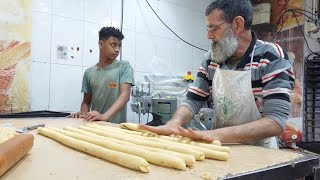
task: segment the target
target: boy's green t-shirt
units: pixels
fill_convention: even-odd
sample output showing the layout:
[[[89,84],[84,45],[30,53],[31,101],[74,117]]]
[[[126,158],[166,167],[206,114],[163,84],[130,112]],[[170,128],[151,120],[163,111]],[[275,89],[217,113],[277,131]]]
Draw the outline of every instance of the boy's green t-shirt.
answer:
[[[116,61],[109,65],[103,68],[98,68],[97,65],[93,66],[89,68],[85,71],[82,84],[82,88],[81,92],[86,93],[92,94],[91,107],[91,111],[95,110],[102,114],[106,112],[113,104],[120,95],[120,84],[129,84],[134,85],[133,69],[128,61],[120,61],[116,60]],[[122,110],[115,115],[109,122],[116,123],[121,123],[126,122],[126,106]]]

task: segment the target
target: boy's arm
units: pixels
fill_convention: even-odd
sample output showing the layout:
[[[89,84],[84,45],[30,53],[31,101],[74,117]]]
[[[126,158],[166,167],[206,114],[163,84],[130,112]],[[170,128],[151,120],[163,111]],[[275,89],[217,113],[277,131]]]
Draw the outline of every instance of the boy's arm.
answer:
[[[121,84],[120,87],[120,94],[119,96],[114,103],[102,116],[104,121],[109,121],[113,116],[119,112],[125,107],[127,103],[130,99],[131,84],[127,84]]]
[[[84,93],[83,101],[82,101],[81,105],[80,112],[84,114],[84,115],[90,111],[90,106],[92,98],[92,94],[86,93]]]

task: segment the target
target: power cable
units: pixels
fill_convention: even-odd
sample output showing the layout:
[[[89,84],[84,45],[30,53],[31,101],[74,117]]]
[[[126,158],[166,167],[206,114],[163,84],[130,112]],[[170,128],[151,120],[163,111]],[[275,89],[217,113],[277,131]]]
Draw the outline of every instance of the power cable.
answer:
[[[310,19],[314,22],[316,23],[320,20],[318,19],[313,18],[306,14],[307,13],[311,14],[312,15],[317,15],[309,11],[300,9],[285,9],[281,14],[276,24],[275,25],[276,29],[278,27],[281,21],[286,13],[290,12],[294,14],[296,21],[303,36],[304,40],[306,43],[308,49],[312,54],[316,54],[317,55],[319,53],[314,53],[310,48],[306,38],[303,31],[300,26],[300,24],[295,13],[297,13],[301,14]],[[272,35],[273,37],[282,31],[283,27],[283,23],[282,22],[280,29],[276,31],[274,35]],[[261,54],[263,53],[266,48],[267,50],[267,44],[266,47],[261,53]],[[275,40],[278,38],[274,38]]]
[[[306,43],[308,49],[312,54],[319,55],[318,53],[313,52],[310,48],[305,35],[304,34],[304,33],[301,27],[296,14],[295,11],[292,10],[292,12],[295,18],[297,23],[300,30],[303,35],[303,37]]]
[[[208,50],[203,49],[188,42],[183,39],[178,35],[165,23],[164,22],[158,15],[152,7],[148,1],[149,0],[146,0],[146,1],[148,5],[151,9],[153,12],[162,23],[167,29],[168,29],[177,37],[182,41],[187,44],[193,47],[203,51],[207,52]]]

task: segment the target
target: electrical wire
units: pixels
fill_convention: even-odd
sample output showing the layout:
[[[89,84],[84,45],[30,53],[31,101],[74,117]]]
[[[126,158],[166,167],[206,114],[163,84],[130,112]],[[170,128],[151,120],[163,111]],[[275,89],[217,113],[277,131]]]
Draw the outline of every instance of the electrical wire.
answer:
[[[283,11],[278,20],[275,26],[278,27],[281,21],[286,13],[291,12],[294,16],[298,25],[299,28],[301,32],[305,42],[308,50],[313,54],[319,55],[318,54],[318,53],[313,52],[311,49],[302,29],[298,19],[296,13],[302,14],[303,15],[311,20],[316,23],[319,19],[316,19],[309,16],[305,13],[308,13],[312,15],[317,15],[313,13],[312,12],[300,9],[285,9],[287,10]],[[280,29],[275,33],[277,34],[281,32],[283,28],[283,24],[285,23],[282,23]]]
[[[276,24],[276,26],[277,28],[280,23],[282,19],[283,22],[283,18],[285,14],[289,12],[293,13],[294,16],[301,32],[306,43],[308,50],[313,54],[318,54],[314,52],[310,49],[310,48],[306,38],[298,20],[296,13],[297,13],[301,14],[310,19],[314,22],[316,23],[320,20],[319,19],[315,19],[306,14],[307,13],[317,17],[317,15],[312,12],[306,10],[298,9],[285,9],[287,10],[283,11],[278,20]],[[167,25],[164,22],[155,11],[148,1],[149,0],[146,0],[147,3],[153,12],[166,28],[167,28],[177,37],[182,41],[191,46],[201,50],[203,51],[207,51],[207,50],[200,48],[188,42],[183,39],[178,35]],[[282,31],[283,27],[283,23],[282,22],[281,27],[276,33],[277,34]]]
[[[318,15],[312,12],[306,10],[300,9],[290,9],[296,11],[301,11],[309,13],[315,16],[319,16]]]
[[[312,21],[316,23],[320,19],[316,19],[309,16],[305,13],[308,13],[312,15],[317,15],[309,11],[300,9],[285,9],[281,14],[276,24],[275,23],[275,27],[278,27],[285,14],[289,12],[293,13],[294,12],[301,14],[307,17],[312,20]],[[301,28],[298,20],[296,16],[296,14],[294,14],[294,15],[299,27],[302,34],[306,43],[308,50],[313,54],[319,55],[317,54],[319,53],[314,53],[310,48],[305,36],[302,29]],[[281,32],[283,28],[283,24],[282,22],[280,29],[276,31],[274,35],[272,35],[273,37]],[[261,53],[262,55],[267,48],[267,44],[265,48],[265,50],[264,48]],[[274,38],[275,40],[278,38]]]
[[[315,19],[311,18],[313,19],[315,24],[317,24],[318,21],[320,24],[320,20],[318,15],[312,12],[300,9],[292,9],[296,11],[301,11],[309,13],[314,16],[319,18]],[[305,14],[304,13],[304,15],[305,15]],[[308,15],[308,17],[309,17],[309,16]]]
[[[281,20],[283,20],[283,16],[288,12],[295,12],[301,14],[315,22],[319,21],[319,19],[316,19],[307,15],[306,13],[308,13],[314,16],[318,16],[312,12],[306,10],[298,9],[287,9],[283,11],[278,20],[276,24],[277,27],[279,25]],[[281,28],[278,32],[282,30],[283,25],[283,23]],[[305,13],[302,12],[307,12]]]
[[[297,18],[297,16],[293,10],[292,12],[295,18],[297,23],[300,30],[303,35],[303,37],[306,43],[308,50],[313,54],[320,55],[317,53],[313,52],[310,48],[305,35],[304,34],[304,33],[301,27]]]
[[[146,0],[146,1],[148,5],[151,9],[153,12],[162,23],[167,29],[168,29],[177,37],[182,41],[187,44],[193,47],[203,51],[207,52],[208,50],[203,49],[188,42],[183,39],[172,30],[169,26],[164,23],[164,22],[158,15],[152,7],[148,1],[149,0]]]

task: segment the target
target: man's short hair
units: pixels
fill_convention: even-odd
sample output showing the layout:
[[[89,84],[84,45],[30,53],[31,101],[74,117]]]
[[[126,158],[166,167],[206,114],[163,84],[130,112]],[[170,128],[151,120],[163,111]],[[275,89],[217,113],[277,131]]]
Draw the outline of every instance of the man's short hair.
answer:
[[[115,37],[121,40],[124,39],[124,36],[120,30],[116,28],[112,27],[103,27],[99,32],[99,40],[105,40],[109,38],[110,37]]]
[[[248,0],[215,0],[209,4],[206,9],[205,14],[207,17],[213,10],[218,9],[223,11],[223,17],[226,21],[231,22],[237,16],[242,16],[245,22],[244,26],[246,30],[251,29],[252,23],[253,14],[252,11],[252,5],[250,1]]]

